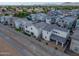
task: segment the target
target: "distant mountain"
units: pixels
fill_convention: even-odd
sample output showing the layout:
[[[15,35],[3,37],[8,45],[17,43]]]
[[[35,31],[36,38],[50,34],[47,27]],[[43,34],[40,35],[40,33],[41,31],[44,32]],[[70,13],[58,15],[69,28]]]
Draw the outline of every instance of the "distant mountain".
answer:
[[[22,5],[26,6],[31,5],[29,6],[33,5],[32,6],[36,5],[45,6],[50,6],[62,4],[59,2],[60,3],[56,2],[0,2],[0,6],[4,5],[2,6],[9,5]]]
[[[39,6],[37,5],[44,6],[60,6],[58,5],[65,6],[69,6],[67,5],[74,6],[79,6],[79,2],[0,2],[0,6],[2,6],[11,5],[9,6],[13,5],[17,6],[15,5],[24,6],[36,6],[34,5]]]
[[[66,5],[73,6],[79,6],[79,2],[65,2],[60,5],[64,6],[68,6]]]

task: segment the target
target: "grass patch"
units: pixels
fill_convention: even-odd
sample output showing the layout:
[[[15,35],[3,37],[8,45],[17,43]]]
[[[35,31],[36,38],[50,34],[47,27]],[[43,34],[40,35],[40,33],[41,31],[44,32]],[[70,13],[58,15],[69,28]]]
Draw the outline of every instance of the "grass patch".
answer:
[[[21,29],[15,29],[16,31],[21,32]]]

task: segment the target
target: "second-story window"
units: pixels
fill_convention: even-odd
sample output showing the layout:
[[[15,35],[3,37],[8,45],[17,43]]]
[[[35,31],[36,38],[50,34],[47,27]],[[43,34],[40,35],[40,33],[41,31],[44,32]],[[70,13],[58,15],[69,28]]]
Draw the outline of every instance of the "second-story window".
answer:
[[[27,26],[26,27],[27,29]]]
[[[47,36],[44,37],[47,38]]]
[[[31,29],[32,31],[32,28]]]
[[[47,33],[48,35],[48,32]]]

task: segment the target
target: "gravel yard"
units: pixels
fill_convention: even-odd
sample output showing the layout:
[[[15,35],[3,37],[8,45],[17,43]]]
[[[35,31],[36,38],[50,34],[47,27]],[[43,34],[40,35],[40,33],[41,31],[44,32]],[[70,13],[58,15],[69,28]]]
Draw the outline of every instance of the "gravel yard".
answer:
[[[18,53],[17,50],[14,48],[13,48],[3,40],[4,39],[0,37],[0,55],[3,56],[11,56],[9,55],[13,56],[20,55],[19,51]]]

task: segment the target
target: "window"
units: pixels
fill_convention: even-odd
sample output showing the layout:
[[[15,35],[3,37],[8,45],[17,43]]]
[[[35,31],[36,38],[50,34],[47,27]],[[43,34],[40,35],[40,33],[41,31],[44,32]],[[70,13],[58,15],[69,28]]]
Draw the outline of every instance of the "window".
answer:
[[[58,21],[61,22],[61,20]]]
[[[32,28],[31,29],[32,31]]]
[[[64,20],[61,21],[64,22]]]
[[[5,25],[9,24],[7,23],[9,22],[5,21]]]
[[[46,35],[45,38],[47,38]]]
[[[56,33],[58,32],[54,31],[52,32]]]
[[[60,32],[53,30],[53,33],[58,34],[60,34]]]
[[[76,46],[74,50],[76,51],[79,51],[79,50]]]
[[[29,31],[26,30],[26,32],[30,33],[29,32]]]
[[[47,33],[48,35],[48,32]]]
[[[35,33],[31,32],[32,35],[35,35],[33,34]]]
[[[27,26],[26,27],[27,29]]]

